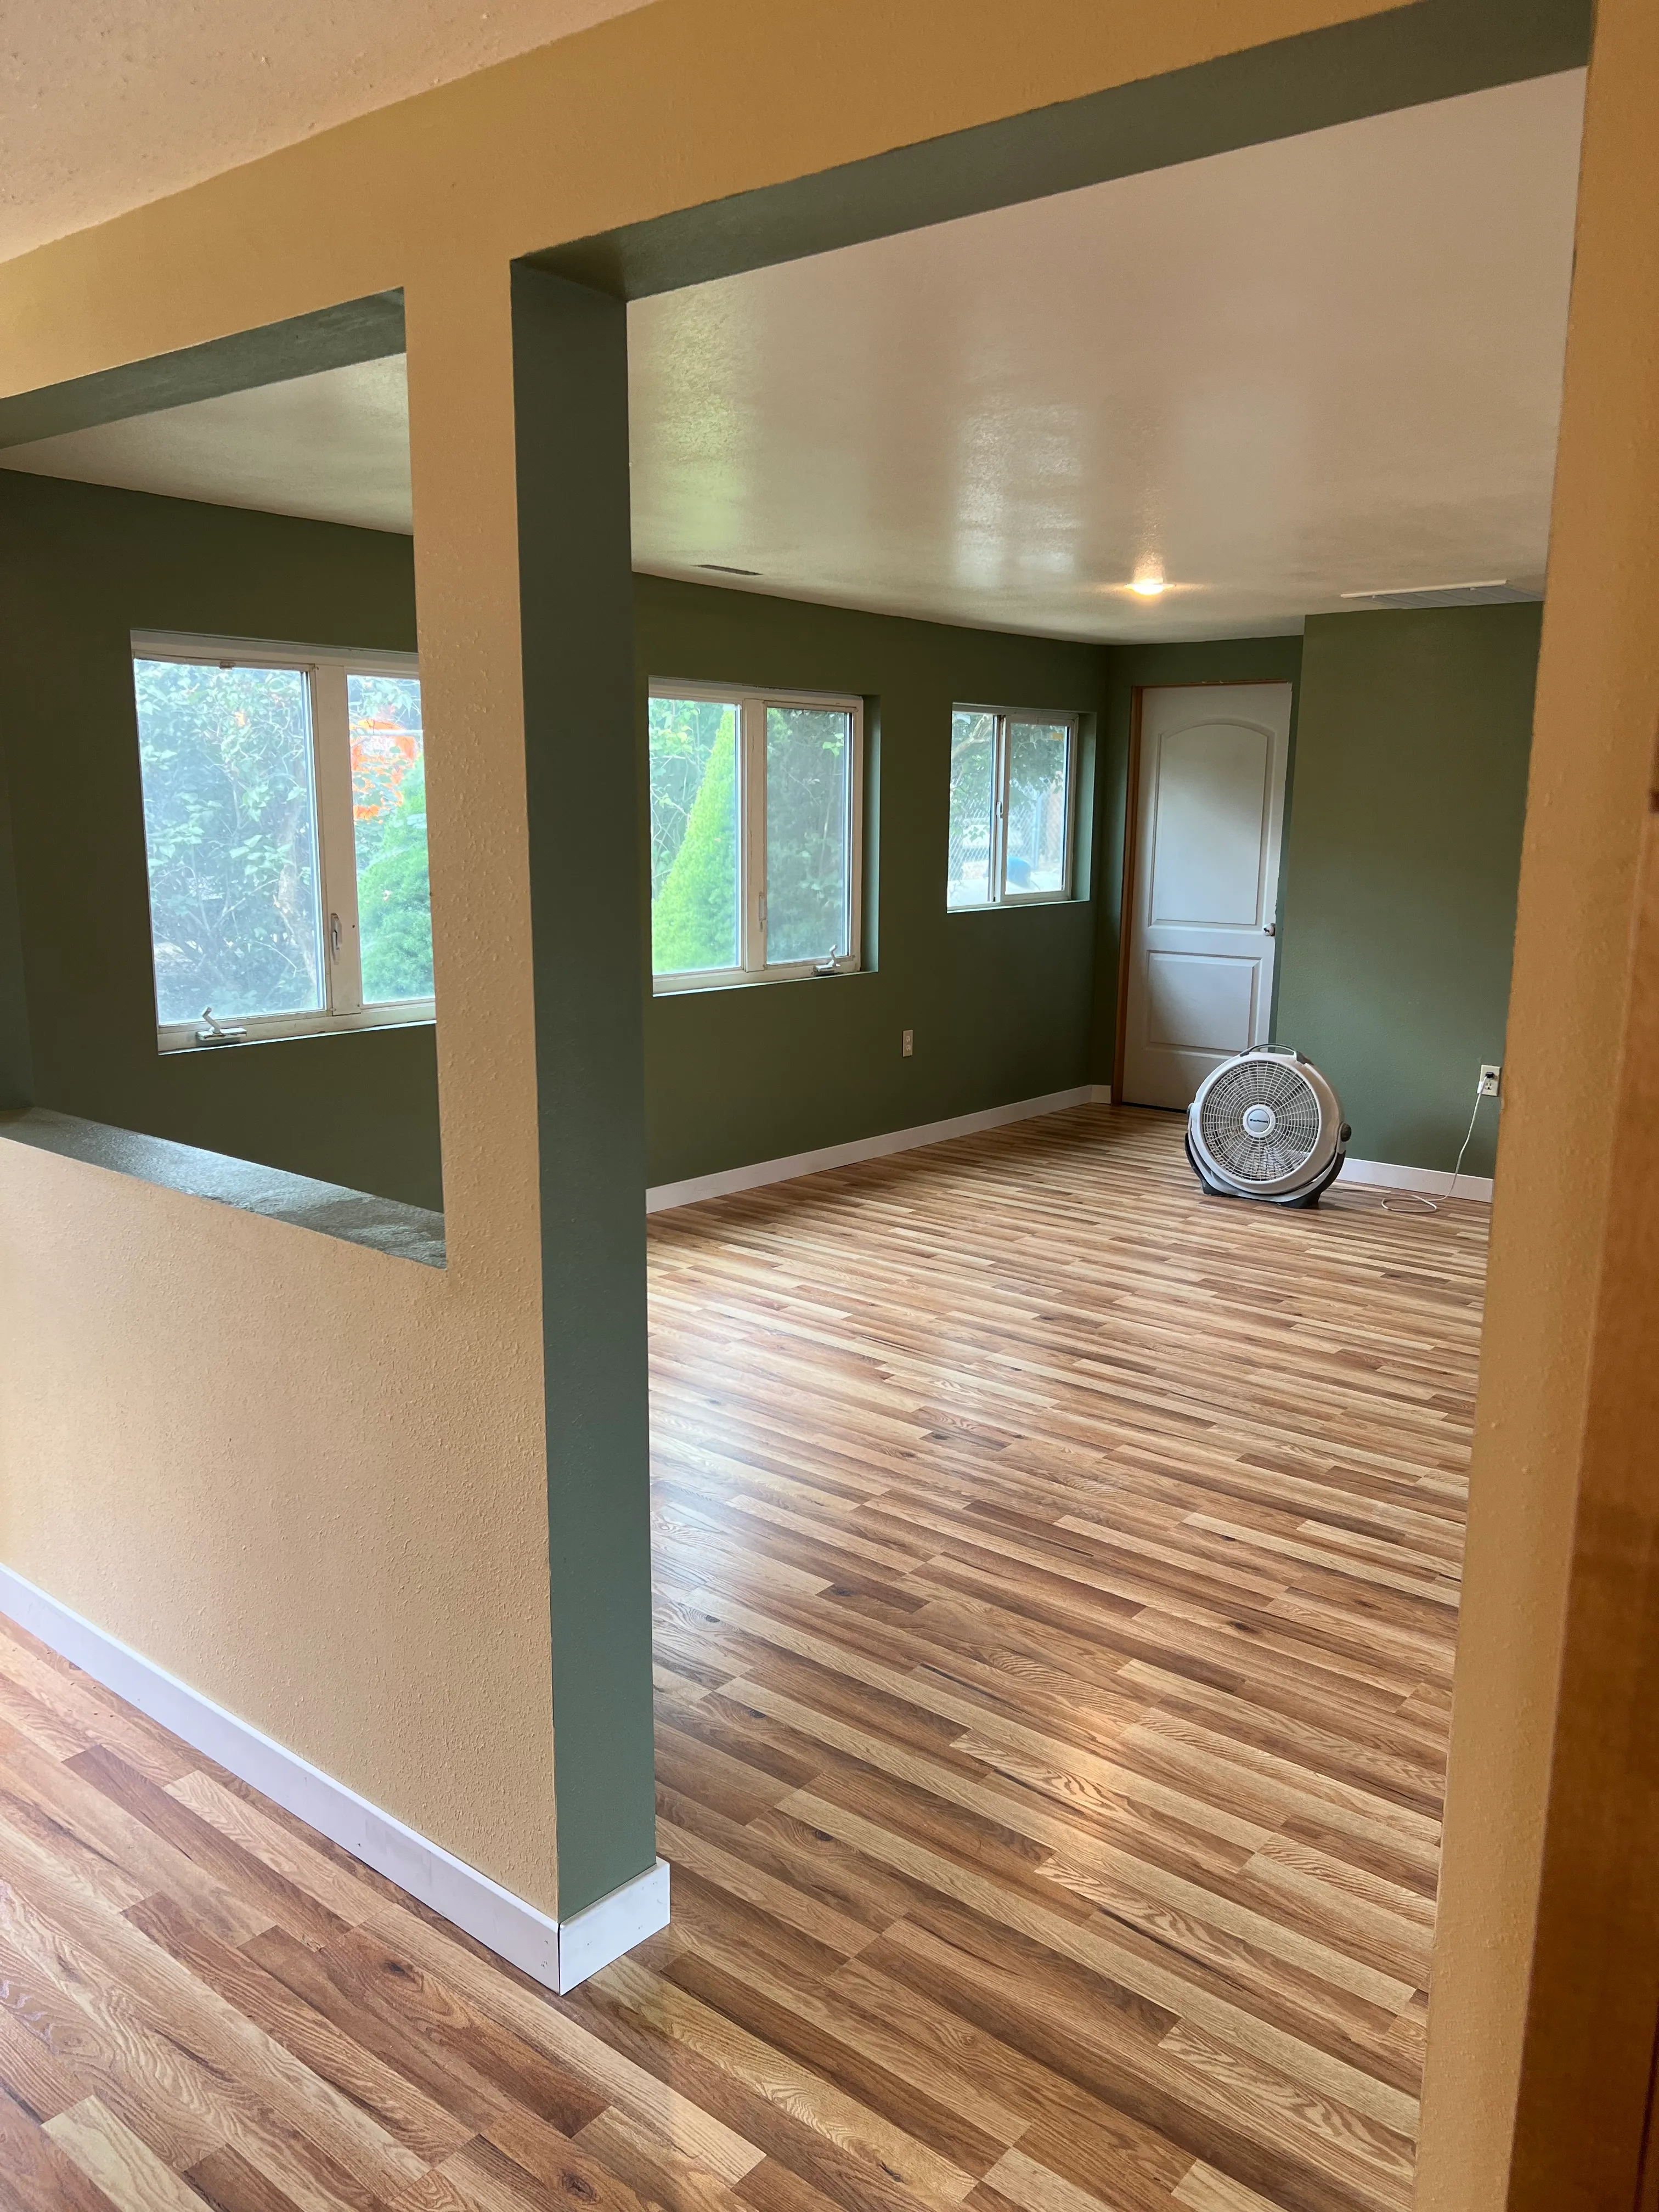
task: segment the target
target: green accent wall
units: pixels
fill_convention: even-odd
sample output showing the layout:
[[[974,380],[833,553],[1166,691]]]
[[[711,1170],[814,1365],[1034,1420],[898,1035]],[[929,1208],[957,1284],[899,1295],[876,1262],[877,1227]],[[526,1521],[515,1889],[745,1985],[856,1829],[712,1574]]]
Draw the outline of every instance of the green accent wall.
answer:
[[[656,1857],[652,1669],[643,1022],[644,803],[635,750],[626,308],[617,301],[521,264],[512,275],[518,529],[539,1187],[558,1905],[564,1921],[653,1867]]]
[[[1298,637],[1097,648],[644,577],[635,577],[635,783],[644,775],[645,685],[651,676],[861,693],[866,699],[866,974],[645,1000],[646,1179],[658,1185],[1110,1079],[1115,1042],[1127,760],[1136,686],[1287,679],[1296,685],[1275,1032],[1328,1068],[1353,1124],[1356,1155],[1449,1168],[1468,1121],[1476,1065],[1501,1058],[1540,616],[1535,605],[1315,617]],[[416,641],[411,546],[402,538],[0,471],[0,1094],[433,1207],[442,1204],[434,1052],[429,1028],[380,1030],[162,1057],[155,1051],[142,816],[129,661],[130,631],[151,628],[410,649]],[[1054,906],[951,915],[944,906],[949,712],[962,698],[1078,711],[1085,715],[1082,900]],[[1490,1173],[1495,1109],[1483,1107],[1466,1166]],[[646,814],[636,796],[639,894],[644,899]]]
[[[162,1056],[155,1049],[142,807],[130,667],[130,633],[149,629],[411,649],[415,641],[411,545],[400,537],[0,471],[0,635],[9,670],[0,725],[17,846],[18,933],[34,1051],[33,1097],[42,1105],[432,1207],[442,1203],[435,1066],[430,1029],[385,1030]],[[644,684],[651,674],[857,692],[867,696],[866,974],[832,980],[678,995],[647,1005],[647,1179],[654,1184],[975,1110],[1091,1080],[1096,902],[953,916],[944,908],[950,708],[964,697],[1097,714],[1107,659],[1098,649],[639,577],[634,584],[639,757],[631,772],[643,775]],[[1127,708],[1121,730],[1097,752],[1089,730],[1081,787],[1083,880],[1098,865],[1115,932]],[[917,1032],[915,1057],[899,1052],[904,1027]]]
[[[866,972],[831,978],[670,994],[651,1000],[646,1027],[649,1182],[655,1185],[925,1123],[1090,1081],[1094,999],[1095,900],[952,915],[945,907],[951,705],[959,700],[1079,712],[1090,718],[1082,799],[1085,890],[1096,818],[1093,725],[1101,707],[1103,655],[1095,647],[870,614],[641,576],[635,586],[638,719],[643,764],[646,685],[653,677],[861,694],[866,700]],[[903,1029],[915,1030],[915,1056],[902,1056]]]
[[[1107,649],[1102,755],[1105,765],[1100,829],[1101,848],[1104,860],[1096,950],[1093,1024],[1090,1081],[1104,1086],[1113,1081],[1120,965],[1128,769],[1135,692],[1144,687],[1265,682],[1299,684],[1303,640],[1292,635],[1121,646]],[[1290,744],[1290,779],[1294,788],[1297,693],[1293,691]]]
[[[156,1048],[147,878],[130,643],[135,628],[412,650],[416,643],[412,544],[405,538],[0,471],[0,738],[12,821],[16,901],[36,1103],[87,1118],[204,1147],[431,1208],[442,1205],[435,1060],[429,1024],[161,1056]],[[0,880],[0,1019],[6,990],[4,883]]]
[[[1517,605],[1316,617],[1306,624],[1285,892],[1278,1034],[1316,1061],[1334,1081],[1352,1127],[1355,1156],[1449,1170],[1469,1122],[1480,1063],[1502,1062],[1541,607]],[[1492,1174],[1498,1108],[1482,1105],[1464,1171]]]

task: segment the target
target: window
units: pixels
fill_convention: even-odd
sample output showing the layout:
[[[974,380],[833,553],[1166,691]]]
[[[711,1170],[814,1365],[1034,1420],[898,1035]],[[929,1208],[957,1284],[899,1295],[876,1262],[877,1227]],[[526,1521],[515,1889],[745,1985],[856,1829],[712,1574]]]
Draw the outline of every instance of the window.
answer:
[[[434,1006],[420,680],[413,656],[162,636],[136,636],[132,646],[161,1049],[432,1019]]]
[[[952,716],[946,904],[952,909],[1063,898],[1072,896],[1073,811],[1076,750],[1076,718],[958,706]]]
[[[672,990],[799,976],[859,966],[862,702],[859,700],[665,683],[651,685],[649,714],[652,951],[656,988]]]

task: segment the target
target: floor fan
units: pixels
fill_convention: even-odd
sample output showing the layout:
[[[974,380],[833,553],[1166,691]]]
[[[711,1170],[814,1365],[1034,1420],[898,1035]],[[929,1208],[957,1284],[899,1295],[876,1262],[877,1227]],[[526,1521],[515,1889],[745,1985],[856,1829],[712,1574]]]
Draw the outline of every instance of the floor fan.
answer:
[[[1188,1158],[1206,1190],[1217,1195],[1258,1200],[1285,1207],[1312,1207],[1341,1170],[1351,1132],[1330,1082],[1303,1056],[1288,1048],[1262,1046],[1230,1058],[1205,1078],[1188,1110],[1186,1146]]]

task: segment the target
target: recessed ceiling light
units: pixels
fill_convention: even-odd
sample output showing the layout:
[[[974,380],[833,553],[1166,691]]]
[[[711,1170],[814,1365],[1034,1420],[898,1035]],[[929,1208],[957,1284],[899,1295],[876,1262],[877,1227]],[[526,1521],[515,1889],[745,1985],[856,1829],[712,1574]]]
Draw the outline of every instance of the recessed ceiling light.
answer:
[[[1162,574],[1152,574],[1137,576],[1130,587],[1136,595],[1149,598],[1154,598],[1162,595],[1167,587]]]
[[[754,569],[714,562],[701,562],[696,564],[700,569],[708,572],[748,577],[758,576],[762,573]]]

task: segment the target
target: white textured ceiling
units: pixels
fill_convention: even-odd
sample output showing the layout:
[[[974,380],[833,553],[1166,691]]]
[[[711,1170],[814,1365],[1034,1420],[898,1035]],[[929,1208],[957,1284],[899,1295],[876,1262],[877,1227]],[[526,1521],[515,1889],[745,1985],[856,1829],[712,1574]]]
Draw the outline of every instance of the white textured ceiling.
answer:
[[[880,610],[1084,638],[1217,636],[1291,629],[1353,592],[1500,580],[1535,586],[1546,564],[1583,81],[1577,71],[1248,149],[637,303],[630,311],[635,562],[644,569]],[[382,527],[410,526],[402,364],[378,362],[0,453],[0,464]],[[1151,571],[1168,580],[1158,599],[1127,588]]]
[[[30,473],[106,483],[132,489],[407,533],[412,528],[405,358],[400,354],[0,450],[0,465]]]
[[[643,0],[0,0],[0,260],[181,189],[340,123],[624,12]]]
[[[635,552],[644,567],[690,574],[702,561],[760,570],[760,587],[969,622],[1086,636],[1220,635],[1287,625],[1357,589],[1540,577],[1545,566],[1571,251],[1583,77],[1576,72],[1395,113],[1000,211],[642,303],[633,311]],[[1173,588],[1142,602],[1124,588],[1144,568],[1159,568]]]

